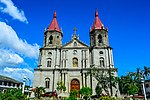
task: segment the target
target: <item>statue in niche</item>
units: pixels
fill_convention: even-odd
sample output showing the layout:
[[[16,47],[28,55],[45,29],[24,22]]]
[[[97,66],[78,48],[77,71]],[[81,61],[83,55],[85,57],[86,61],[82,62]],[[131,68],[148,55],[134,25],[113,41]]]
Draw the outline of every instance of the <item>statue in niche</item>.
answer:
[[[78,67],[78,59],[77,58],[73,58],[73,67]]]

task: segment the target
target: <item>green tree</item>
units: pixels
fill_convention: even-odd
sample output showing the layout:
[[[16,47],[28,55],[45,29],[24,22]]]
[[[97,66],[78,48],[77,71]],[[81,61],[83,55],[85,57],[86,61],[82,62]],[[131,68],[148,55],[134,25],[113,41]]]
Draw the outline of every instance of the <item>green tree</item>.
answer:
[[[92,89],[89,87],[82,87],[79,92],[80,92],[81,96],[86,100],[89,99],[92,94]]]
[[[102,88],[98,83],[95,89],[97,95],[99,98],[102,92]]]
[[[34,90],[35,97],[40,98],[43,93],[45,93],[45,88],[43,87],[36,87]]]
[[[139,88],[136,83],[133,83],[129,85],[128,90],[129,91],[127,91],[129,95],[133,95],[137,93],[138,93],[139,89]]]
[[[132,94],[132,95],[136,93],[138,93],[139,89],[139,83],[137,82],[138,78],[135,77],[139,76],[133,72],[129,72],[126,76],[121,76],[119,80],[119,89],[121,94],[128,94],[128,95]]]
[[[78,94],[79,93],[78,90],[74,89],[70,92],[69,99],[70,100],[77,100]]]
[[[62,91],[66,91],[66,88],[63,82],[61,81],[59,82],[58,80],[56,89],[61,93]]]
[[[136,72],[130,72],[130,75],[132,75],[132,78],[138,83],[142,82],[141,81],[141,78],[144,78],[146,81],[150,75],[150,68],[149,68],[145,66],[144,65],[144,70],[142,70],[139,68],[138,67]]]
[[[119,79],[119,89],[121,94],[127,94],[127,89],[130,83],[130,78],[127,76],[121,76]]]
[[[0,100],[27,100],[25,97],[24,93],[23,95],[21,89],[8,89],[4,92],[6,93],[0,93]]]
[[[147,79],[148,79],[148,78],[150,75],[150,68],[149,68],[145,66],[144,67],[144,78]]]
[[[112,89],[113,86],[115,89],[118,82],[118,77],[115,77],[114,72],[113,70],[109,71],[111,70],[105,71],[107,70],[101,70],[95,67],[94,67],[88,72],[88,76],[90,74],[92,74],[93,78],[94,76],[95,78],[101,86],[105,91],[107,94],[108,95],[109,95],[109,91],[108,88]]]

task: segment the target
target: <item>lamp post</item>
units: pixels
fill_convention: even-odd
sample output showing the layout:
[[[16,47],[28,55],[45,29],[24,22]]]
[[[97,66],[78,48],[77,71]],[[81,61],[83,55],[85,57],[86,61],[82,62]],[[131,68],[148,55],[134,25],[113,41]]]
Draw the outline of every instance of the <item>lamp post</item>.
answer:
[[[28,78],[27,78],[29,81],[29,85],[28,92],[28,96],[31,96],[29,95],[30,93],[29,94],[30,88],[31,80]]]
[[[142,76],[141,81],[143,89],[143,92],[145,100],[147,100],[146,95],[144,83],[144,78]]]
[[[24,93],[25,84],[26,80],[26,76],[24,76],[23,81],[22,89],[22,93]]]

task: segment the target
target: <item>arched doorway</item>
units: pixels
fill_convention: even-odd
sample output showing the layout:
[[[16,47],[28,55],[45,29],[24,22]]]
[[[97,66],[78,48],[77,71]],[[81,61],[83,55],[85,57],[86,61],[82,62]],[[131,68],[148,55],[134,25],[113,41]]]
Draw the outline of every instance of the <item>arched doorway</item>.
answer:
[[[70,84],[70,91],[71,91],[75,89],[79,91],[80,91],[80,84],[79,80],[75,79],[73,79]],[[80,96],[79,94],[78,97]]]

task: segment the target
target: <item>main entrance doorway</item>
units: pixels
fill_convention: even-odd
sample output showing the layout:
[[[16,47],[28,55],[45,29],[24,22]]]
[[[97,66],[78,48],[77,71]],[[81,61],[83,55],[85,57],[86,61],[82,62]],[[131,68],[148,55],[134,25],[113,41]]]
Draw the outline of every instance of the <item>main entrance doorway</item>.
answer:
[[[70,87],[70,91],[74,90],[75,89],[79,91],[80,91],[80,85],[79,80],[75,79],[74,78],[71,82]],[[80,96],[79,94],[78,97]]]

